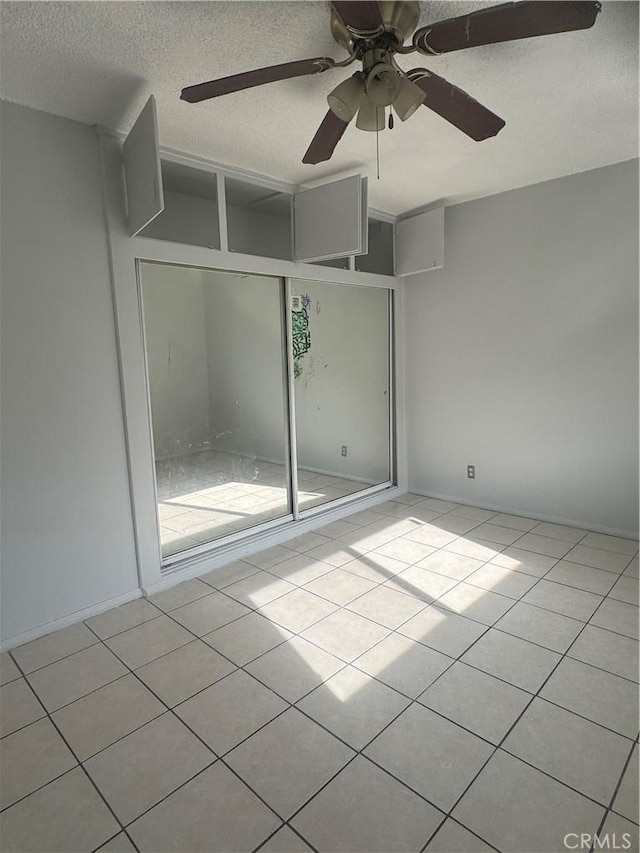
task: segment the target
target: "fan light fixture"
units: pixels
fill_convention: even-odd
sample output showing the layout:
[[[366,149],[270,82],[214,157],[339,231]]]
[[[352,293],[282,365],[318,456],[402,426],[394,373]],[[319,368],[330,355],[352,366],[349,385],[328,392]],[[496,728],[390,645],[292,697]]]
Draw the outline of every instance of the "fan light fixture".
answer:
[[[368,94],[363,97],[356,121],[356,127],[361,130],[374,132],[384,130],[385,124],[385,112],[384,107],[377,105]]]
[[[372,68],[367,77],[367,93],[373,102],[379,106],[388,106],[394,102],[400,91],[402,83],[402,78],[399,72],[389,64],[385,63],[379,63]]]
[[[362,100],[365,95],[365,88],[364,75],[360,72],[356,72],[354,75],[340,83],[327,97],[327,101],[332,112],[339,118],[347,122],[351,121],[357,112]]]
[[[418,108],[425,100],[426,94],[422,89],[407,77],[402,77],[399,94],[393,102],[393,108],[402,122],[411,117]]]

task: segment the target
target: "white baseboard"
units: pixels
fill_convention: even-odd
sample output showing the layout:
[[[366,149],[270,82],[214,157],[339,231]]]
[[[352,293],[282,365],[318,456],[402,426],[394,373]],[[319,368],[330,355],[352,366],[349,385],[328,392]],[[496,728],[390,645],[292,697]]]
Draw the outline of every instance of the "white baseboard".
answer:
[[[470,506],[475,506],[498,512],[530,518],[544,522],[559,524],[585,530],[634,540],[638,540],[638,531],[633,531],[621,528],[617,528],[599,525],[567,517],[548,515],[503,505],[484,502],[471,503],[468,499],[434,492],[418,487],[412,487],[408,491],[413,494]]]
[[[5,651],[67,627],[141,597],[142,589],[137,588],[114,598],[109,599],[93,606],[70,614],[59,619],[44,624],[17,635],[4,639],[0,641],[0,651]]]

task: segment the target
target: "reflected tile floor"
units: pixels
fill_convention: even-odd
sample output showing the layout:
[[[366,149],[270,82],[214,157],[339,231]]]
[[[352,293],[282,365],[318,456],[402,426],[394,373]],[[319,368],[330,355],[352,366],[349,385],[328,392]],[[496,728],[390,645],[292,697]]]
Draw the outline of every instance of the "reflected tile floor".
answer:
[[[167,557],[209,541],[288,514],[287,475],[286,466],[219,451],[200,451],[156,462],[156,475],[161,544],[163,556]],[[368,484],[340,477],[298,469],[298,497],[300,508],[307,509],[368,488]]]
[[[581,834],[608,836],[607,849],[638,849],[638,542],[413,495],[405,495],[188,581],[144,601],[135,601],[1,655],[1,847],[3,851],[259,851],[363,851],[550,853],[572,849]]]

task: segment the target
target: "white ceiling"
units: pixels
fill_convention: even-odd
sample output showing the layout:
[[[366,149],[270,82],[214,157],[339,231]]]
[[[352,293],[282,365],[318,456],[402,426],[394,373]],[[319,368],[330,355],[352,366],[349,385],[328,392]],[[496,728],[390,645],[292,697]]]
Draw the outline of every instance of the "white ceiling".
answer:
[[[462,88],[506,120],[506,126],[497,137],[478,144],[423,107],[411,119],[380,135],[380,180],[376,180],[376,137],[349,126],[331,161],[313,167],[300,161],[326,110],[326,95],[352,68],[271,84],[191,106],[178,98],[183,86],[267,65],[316,56],[345,57],[329,35],[329,3],[322,2],[33,2],[6,2],[0,4],[2,61],[1,94],[8,100],[82,121],[128,130],[150,93],[157,96],[161,144],[297,185],[358,171],[369,176],[371,206],[395,214],[440,201],[458,202],[638,157],[638,3],[606,1],[593,29],[466,50],[431,59],[417,54],[399,58],[403,67],[427,66]],[[459,0],[455,2],[421,2],[421,25],[496,4]]]

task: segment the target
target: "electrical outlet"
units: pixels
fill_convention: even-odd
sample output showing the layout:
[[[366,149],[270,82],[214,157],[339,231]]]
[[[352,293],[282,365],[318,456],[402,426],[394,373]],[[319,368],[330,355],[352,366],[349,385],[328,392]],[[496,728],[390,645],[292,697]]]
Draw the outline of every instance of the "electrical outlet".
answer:
[[[346,457],[347,455],[347,447],[346,445],[342,445],[341,448],[341,453],[342,457]]]
[[[475,465],[468,465],[467,468],[467,474],[468,478],[473,479],[475,479],[476,475],[475,470]]]

